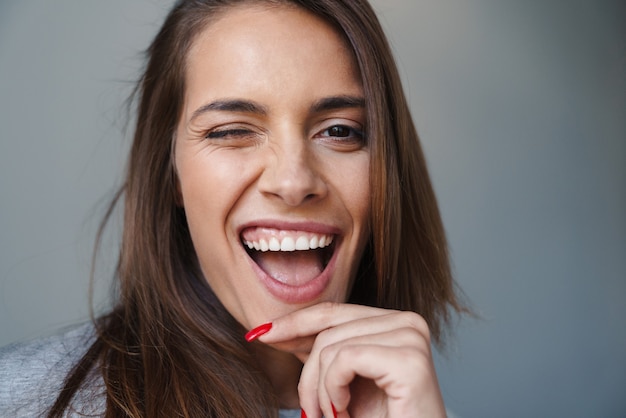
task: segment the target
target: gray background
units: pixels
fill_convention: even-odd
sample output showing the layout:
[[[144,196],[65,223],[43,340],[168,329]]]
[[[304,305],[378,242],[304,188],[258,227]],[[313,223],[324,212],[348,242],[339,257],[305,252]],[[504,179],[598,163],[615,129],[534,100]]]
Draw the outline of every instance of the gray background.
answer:
[[[417,126],[422,138],[450,240],[457,279],[482,319],[460,321],[443,357],[437,358],[441,383],[448,406],[463,417],[626,417],[626,3],[622,1],[454,1],[378,0],[374,2],[396,51]],[[71,1],[67,0],[0,0],[0,345],[41,335],[87,318],[90,259],[96,227],[119,180],[128,144],[123,104],[141,65],[141,55],[171,2],[160,0]],[[102,253],[95,305],[104,307],[107,283],[115,258],[115,223]]]

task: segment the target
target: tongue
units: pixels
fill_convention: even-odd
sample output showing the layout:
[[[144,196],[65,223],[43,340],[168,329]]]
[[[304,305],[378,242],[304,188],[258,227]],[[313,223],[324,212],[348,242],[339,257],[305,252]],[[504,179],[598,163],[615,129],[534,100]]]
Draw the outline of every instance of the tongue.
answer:
[[[322,261],[321,252],[314,250],[306,251],[280,252],[257,252],[254,258],[256,263],[270,276],[276,280],[288,285],[295,286],[303,285],[316,277],[322,272],[324,267]]]

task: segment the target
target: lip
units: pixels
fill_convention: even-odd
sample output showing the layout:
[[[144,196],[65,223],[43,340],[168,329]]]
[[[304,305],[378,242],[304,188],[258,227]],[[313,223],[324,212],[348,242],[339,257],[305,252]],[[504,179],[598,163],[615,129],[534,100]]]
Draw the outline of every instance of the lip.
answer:
[[[301,285],[295,286],[286,284],[276,280],[259,267],[259,266],[250,256],[241,243],[241,248],[258,280],[263,284],[270,294],[280,301],[292,304],[306,303],[314,300],[322,294],[330,282],[335,267],[338,250],[341,243],[341,238],[340,231],[337,227],[316,222],[288,222],[273,220],[264,220],[251,222],[241,225],[238,229],[238,236],[240,239],[242,231],[247,228],[254,227],[271,228],[279,230],[290,230],[335,235],[334,250],[332,256],[322,272],[318,276],[307,282]]]
[[[290,221],[268,220],[257,220],[242,224],[237,229],[237,235],[240,237],[243,230],[253,227],[270,228],[280,230],[289,230],[325,234],[340,235],[341,231],[338,227],[331,225],[318,222],[304,221],[296,222]]]

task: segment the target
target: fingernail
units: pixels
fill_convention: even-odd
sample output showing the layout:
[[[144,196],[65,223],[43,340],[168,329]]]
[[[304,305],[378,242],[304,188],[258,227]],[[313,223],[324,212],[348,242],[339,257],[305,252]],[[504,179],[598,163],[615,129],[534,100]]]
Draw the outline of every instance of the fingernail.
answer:
[[[304,410],[305,409],[301,409],[301,418],[307,418],[307,416]]]
[[[245,338],[247,342],[251,342],[270,331],[272,327],[272,323],[271,322],[269,323],[263,324],[251,330],[247,333],[246,332]]]
[[[333,417],[336,418],[337,418],[337,412],[335,407],[333,403],[331,401],[331,406],[333,414]]]

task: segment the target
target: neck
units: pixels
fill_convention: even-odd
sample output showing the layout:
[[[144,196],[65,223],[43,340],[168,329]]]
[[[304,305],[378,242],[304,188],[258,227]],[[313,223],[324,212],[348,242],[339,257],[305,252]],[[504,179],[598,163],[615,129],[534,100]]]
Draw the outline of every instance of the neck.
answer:
[[[291,409],[296,409],[300,408],[297,388],[302,367],[302,363],[293,355],[289,353],[277,350],[271,347],[261,343],[255,342],[252,345],[254,355],[257,359],[260,366],[263,371],[268,377],[279,402],[280,408]]]

